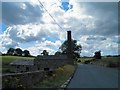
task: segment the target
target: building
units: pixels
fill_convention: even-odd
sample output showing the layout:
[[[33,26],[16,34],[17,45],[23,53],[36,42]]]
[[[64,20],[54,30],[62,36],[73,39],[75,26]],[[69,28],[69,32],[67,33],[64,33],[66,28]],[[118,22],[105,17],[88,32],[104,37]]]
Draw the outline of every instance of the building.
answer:
[[[10,67],[11,72],[26,72],[35,70],[34,67],[34,60],[16,60],[10,63],[11,69]]]

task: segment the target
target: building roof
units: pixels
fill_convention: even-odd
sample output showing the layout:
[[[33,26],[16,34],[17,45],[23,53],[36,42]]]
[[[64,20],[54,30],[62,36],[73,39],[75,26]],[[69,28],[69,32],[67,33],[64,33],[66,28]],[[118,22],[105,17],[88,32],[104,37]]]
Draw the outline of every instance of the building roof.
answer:
[[[34,60],[16,60],[12,62],[11,61],[10,65],[34,65]]]

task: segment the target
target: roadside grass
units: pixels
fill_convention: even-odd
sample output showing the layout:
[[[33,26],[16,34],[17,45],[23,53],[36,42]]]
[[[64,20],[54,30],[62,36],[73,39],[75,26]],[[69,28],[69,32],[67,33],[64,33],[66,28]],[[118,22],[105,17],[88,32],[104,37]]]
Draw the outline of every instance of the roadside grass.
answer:
[[[120,57],[102,57],[101,61],[108,62],[118,62],[120,59]]]
[[[0,58],[1,61],[0,62],[2,62],[2,66],[0,66],[1,69],[2,67],[2,73],[11,73],[9,72],[10,70],[9,71],[10,66],[9,68],[9,63],[13,61],[18,59],[19,60],[33,60],[35,58],[31,57],[27,57],[15,56],[0,56],[1,60]]]
[[[101,59],[94,61],[97,63],[101,63],[99,62],[108,64],[111,63],[115,63],[120,62],[120,57],[102,57]]]
[[[60,87],[65,81],[69,79],[70,76],[74,73],[75,67],[76,66],[70,65],[65,65],[65,66],[57,68],[56,70],[55,68],[55,73],[51,76],[49,76],[41,82],[37,83],[34,87],[35,88],[60,88]]]
[[[77,62],[79,63],[83,63],[87,64],[87,62],[90,63],[90,60],[92,65],[93,64],[101,66],[109,67],[116,68],[120,67],[120,57],[110,57],[102,56],[102,58],[100,59],[96,59],[89,57],[91,58],[87,57],[89,58],[86,57],[78,58]],[[94,59],[94,61],[91,61],[92,60]]]
[[[98,61],[107,62],[116,62],[120,61],[120,57],[103,57]],[[79,60],[84,63],[85,61],[89,61],[95,58],[92,57],[88,58],[90,57],[87,58],[87,57],[84,58],[83,56],[82,58],[78,58],[78,62]]]
[[[93,64],[106,67],[118,68],[120,65],[120,57],[101,57],[103,58],[93,61],[92,64]]]

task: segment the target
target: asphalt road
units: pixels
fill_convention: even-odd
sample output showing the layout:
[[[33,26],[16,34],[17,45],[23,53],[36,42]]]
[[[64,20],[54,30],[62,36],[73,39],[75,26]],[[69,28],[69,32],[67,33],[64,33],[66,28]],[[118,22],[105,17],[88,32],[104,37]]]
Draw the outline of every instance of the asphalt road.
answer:
[[[77,69],[74,75],[67,88],[118,88],[118,70],[113,68],[109,68],[93,65],[83,64],[79,64]]]

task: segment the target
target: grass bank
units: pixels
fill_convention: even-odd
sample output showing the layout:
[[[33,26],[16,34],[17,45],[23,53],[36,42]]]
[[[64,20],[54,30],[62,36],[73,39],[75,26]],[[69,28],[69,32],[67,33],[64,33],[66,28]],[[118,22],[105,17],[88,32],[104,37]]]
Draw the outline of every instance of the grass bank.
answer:
[[[68,79],[69,79],[70,76],[74,73],[75,67],[76,66],[70,65],[65,65],[65,66],[57,68],[56,70],[55,68],[55,73],[51,76],[46,76],[46,80],[45,78],[42,82],[37,83],[34,87],[35,88],[60,88],[61,85]]]
[[[107,67],[118,68],[120,65],[120,57],[102,57],[102,59],[94,61],[93,64],[94,64]]]
[[[102,57],[101,61],[106,62],[116,62],[120,61],[120,57]]]
[[[120,57],[106,57],[104,56],[100,59],[88,58],[79,58],[78,60],[78,64],[80,62],[81,63],[85,63],[86,61],[91,61],[91,63],[92,64],[99,65],[99,66],[112,67],[116,67],[116,68],[120,66]],[[94,59],[94,61],[92,61],[90,60],[93,60]],[[90,62],[88,63],[89,65]]]

